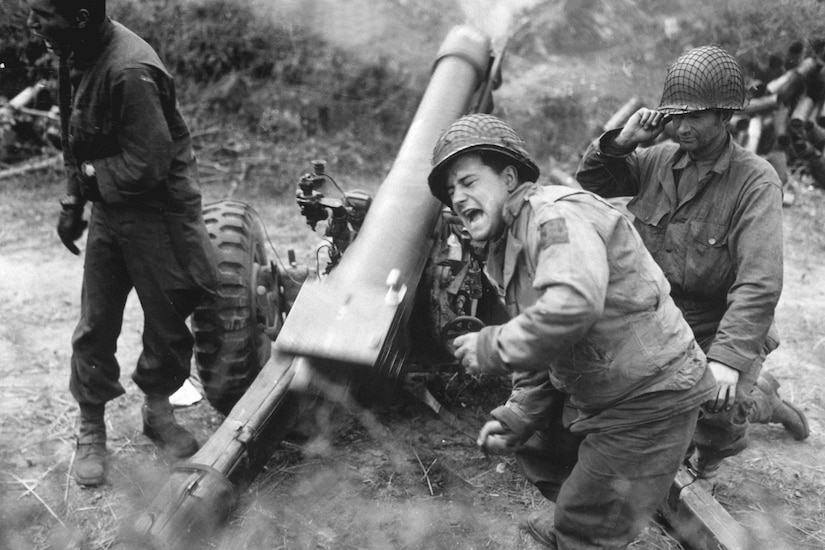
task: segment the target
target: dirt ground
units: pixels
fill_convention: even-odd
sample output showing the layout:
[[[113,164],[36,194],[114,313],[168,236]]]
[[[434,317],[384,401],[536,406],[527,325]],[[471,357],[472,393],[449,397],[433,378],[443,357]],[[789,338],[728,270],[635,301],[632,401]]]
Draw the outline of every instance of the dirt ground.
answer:
[[[444,375],[424,378],[428,388],[461,422],[456,429],[407,392],[401,392],[391,404],[369,407],[317,407],[310,419],[323,429],[313,438],[285,441],[256,481],[240,495],[239,507],[210,547],[236,550],[241,548],[314,549],[519,549],[536,547],[518,528],[518,521],[532,511],[548,508],[540,494],[522,479],[511,459],[488,459],[475,448],[474,438],[490,410],[507,396],[504,381],[492,379],[476,380]],[[73,458],[76,406],[68,390],[70,339],[79,311],[82,259],[67,253],[54,232],[61,186],[58,172],[45,172],[23,179],[0,181],[0,467],[0,550],[111,549],[118,527],[127,524],[134,513],[146,507],[165,480],[170,466],[141,432],[139,391],[129,377],[140,350],[142,315],[134,295],[129,300],[118,351],[126,394],[107,406],[110,461],[108,483],[98,489],[81,489],[69,476]],[[754,535],[754,549],[789,550],[825,549],[825,376],[825,193],[805,188],[785,213],[785,285],[777,316],[783,343],[764,365],[782,383],[780,394],[800,406],[810,418],[811,438],[797,442],[777,425],[754,427],[751,447],[725,463],[711,490],[728,512]],[[243,188],[233,197],[257,205],[279,254],[294,245],[309,258],[314,240],[288,196],[283,202],[244,194]],[[178,418],[204,442],[220,424],[223,417],[203,401],[178,411]],[[519,72],[517,87],[501,90],[504,107],[520,102],[514,89],[541,88],[578,62],[554,58],[556,72]],[[679,545],[653,523],[631,548],[649,550],[677,549]],[[205,187],[205,200],[221,199],[226,189],[213,185]],[[595,77],[576,83],[582,89],[599,89]]]
[[[473,380],[441,376],[424,379],[433,394],[462,421],[456,430],[406,392],[390,405],[372,408],[318,409],[314,420],[325,429],[315,439],[286,442],[251,487],[241,495],[240,504],[215,548],[530,548],[532,543],[517,529],[519,518],[548,505],[522,478],[510,459],[486,459],[471,441],[490,409],[507,394],[501,380]],[[81,489],[68,477],[73,457],[75,406],[67,389],[70,336],[78,314],[82,260],[66,252],[53,233],[58,177],[4,183],[0,220],[0,341],[0,549],[109,548],[118,527],[150,501],[167,474],[169,466],[140,431],[139,407],[141,398],[129,375],[140,350],[141,311],[133,297],[129,302],[118,353],[127,395],[107,405],[111,465],[108,483],[99,489]],[[808,189],[785,214],[786,278],[778,315],[784,342],[765,365],[782,382],[781,395],[801,406],[810,419],[811,438],[798,443],[778,426],[756,426],[751,447],[724,465],[712,491],[731,515],[751,530],[763,549],[825,549],[823,441],[825,383],[821,375],[825,354],[825,249],[820,220],[825,210],[823,193]],[[223,419],[206,402],[178,411],[179,418],[204,442]],[[633,548],[679,548],[653,524]],[[299,225],[278,207],[261,205],[263,218]],[[288,232],[274,242],[282,250],[291,243]],[[268,224],[273,236],[279,227]]]

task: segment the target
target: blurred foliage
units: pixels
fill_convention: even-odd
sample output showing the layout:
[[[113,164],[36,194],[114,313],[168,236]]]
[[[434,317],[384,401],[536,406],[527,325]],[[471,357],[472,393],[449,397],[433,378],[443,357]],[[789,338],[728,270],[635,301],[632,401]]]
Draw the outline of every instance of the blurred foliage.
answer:
[[[182,105],[194,133],[215,131],[214,140],[224,140],[243,131],[254,144],[236,158],[269,156],[278,178],[304,170],[291,164],[313,155],[337,158],[339,170],[382,175],[393,160],[426,84],[423,76],[410,73],[389,57],[366,62],[349,52],[333,48],[308,28],[280,25],[254,11],[250,3],[234,0],[109,0],[109,14],[150,42],[175,76]],[[531,9],[528,21],[510,42],[511,53],[526,61],[542,62],[555,53],[567,51],[577,53],[618,46],[625,57],[615,62],[649,67],[674,58],[689,47],[705,43],[719,43],[748,63],[757,57],[775,54],[784,58],[791,43],[802,42],[812,52],[824,35],[825,5],[817,0],[569,0],[558,4],[539,3]],[[594,104],[585,93],[572,94],[551,88],[527,101],[497,111],[524,129],[542,159],[551,155],[563,163],[576,157],[579,147],[589,139],[593,120],[601,120],[626,100],[624,89]],[[54,64],[40,40],[32,37],[24,26],[28,8],[25,0],[2,0],[0,10],[0,95],[10,96],[44,76],[54,83]],[[656,48],[633,48],[634,37],[652,37]],[[208,152],[218,146],[202,138],[198,143]]]
[[[510,40],[510,53],[518,58],[518,68],[552,63],[557,56],[563,65],[570,57],[580,62],[580,69],[562,74],[555,80],[547,80],[544,87],[532,86],[523,99],[517,97],[497,113],[512,121],[527,140],[540,163],[549,158],[551,164],[573,171],[586,144],[601,131],[603,125],[633,94],[652,104],[658,100],[666,69],[680,54],[693,47],[710,43],[719,44],[737,56],[748,76],[765,80],[778,76],[797,61],[789,52],[790,46],[803,47],[802,56],[817,55],[825,62],[825,2],[817,0],[629,0],[565,0],[554,3],[541,2],[530,8],[524,27]],[[538,80],[544,78],[537,73],[531,79]],[[780,71],[769,70],[778,65]]]
[[[704,0],[695,4],[696,8],[680,18],[681,33],[672,38],[662,42],[670,51],[677,54],[693,46],[710,43],[718,44],[741,58],[775,55],[785,56],[789,47],[796,42],[800,42],[806,46],[809,52],[813,51],[825,37],[825,3],[818,0],[729,0],[725,2]]]
[[[151,44],[175,78],[181,103],[193,129],[217,126],[245,131],[261,139],[299,142],[310,138],[331,142],[338,140],[349,143],[361,135],[362,151],[352,152],[358,163],[392,159],[426,85],[387,58],[367,62],[332,47],[308,29],[280,26],[267,17],[260,17],[247,3],[230,0],[203,0],[189,3],[172,0],[109,0],[108,13]],[[40,39],[32,36],[25,26],[28,9],[26,0],[4,0],[0,5],[0,60],[3,64],[1,96],[11,97],[38,79],[46,78],[52,91],[56,90],[56,65]]]
[[[307,64],[307,53],[324,49],[321,41],[307,34],[292,31],[272,25],[267,19],[258,17],[242,3],[225,0],[215,0],[203,2],[180,2],[173,0],[116,0],[111,2],[110,15],[137,33],[154,47],[169,69],[179,78],[205,84],[213,83],[234,72],[246,72],[258,78],[274,77],[289,82],[299,82]]]
[[[277,25],[267,17],[259,17],[246,3],[227,0],[211,0],[183,3],[173,0],[116,0],[110,9],[111,15],[149,42],[176,77],[183,103],[200,104],[191,114],[230,121],[264,137],[297,139],[339,132],[370,133],[391,138],[387,140],[376,139],[372,146],[403,136],[424,86],[386,59],[368,63],[330,46],[307,29]]]
[[[53,77],[55,73],[52,68],[51,60],[41,39],[34,37],[29,31],[26,25],[28,8],[26,0],[1,0],[0,5],[0,96],[11,98],[24,88],[40,79]]]

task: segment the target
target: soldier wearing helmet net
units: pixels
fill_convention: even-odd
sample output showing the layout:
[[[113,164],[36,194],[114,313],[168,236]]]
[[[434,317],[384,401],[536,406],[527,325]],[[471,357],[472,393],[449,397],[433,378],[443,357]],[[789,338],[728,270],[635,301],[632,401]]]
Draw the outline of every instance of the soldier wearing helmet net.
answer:
[[[783,272],[782,195],[779,177],[768,161],[740,147],[726,130],[733,112],[745,108],[746,96],[742,70],[734,57],[717,46],[703,46],[686,52],[668,69],[659,108],[640,108],[622,128],[609,130],[588,147],[576,174],[582,187],[607,198],[629,196],[628,209],[635,217],[634,225],[671,285],[671,293],[705,352],[718,385],[712,399],[706,404],[695,435],[695,453],[688,464],[695,475],[707,478],[714,476],[724,458],[740,453],[747,445],[748,423],[780,423],[799,441],[810,434],[803,412],[777,395],[778,383],[767,373],[760,374],[765,356],[779,345],[773,316],[781,293]],[[670,119],[675,140],[642,148],[660,135]]]
[[[455,338],[455,356],[470,373],[511,373],[513,387],[506,404],[496,408],[480,432],[477,444],[490,453],[514,453],[525,475],[556,506],[529,517],[523,525],[532,536],[552,549],[624,548],[640,533],[669,489],[695,430],[700,404],[710,398],[715,386],[703,353],[669,294],[670,286],[628,219],[608,203],[590,192],[567,187],[538,185],[539,170],[521,139],[510,126],[492,115],[476,114],[460,118],[443,133],[435,148],[429,183],[433,195],[454,209],[474,240],[488,243],[485,271],[510,313],[509,321]]]

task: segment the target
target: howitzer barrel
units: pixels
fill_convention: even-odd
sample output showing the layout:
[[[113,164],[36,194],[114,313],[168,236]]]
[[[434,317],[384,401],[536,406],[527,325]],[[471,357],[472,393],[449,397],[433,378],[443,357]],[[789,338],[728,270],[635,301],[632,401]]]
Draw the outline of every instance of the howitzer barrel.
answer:
[[[262,369],[252,387],[244,394],[218,429],[195,455],[186,462],[173,467],[170,478],[146,510],[140,513],[129,526],[123,529],[114,546],[117,550],[186,550],[207,547],[216,530],[222,525],[235,506],[237,486],[250,482],[269,458],[291,424],[297,408],[295,397],[289,391],[298,363],[305,360],[276,352]]]
[[[358,236],[329,279],[336,284],[359,284],[383,286],[390,270],[399,269],[404,280],[409,282],[415,275],[415,271],[428,255],[428,250],[421,246],[429,238],[441,205],[430,193],[427,181],[433,148],[439,136],[454,120],[467,112],[474,93],[478,89],[490,60],[490,44],[486,37],[468,27],[457,27],[447,38],[439,53],[429,85],[389,173],[380,187]]]
[[[273,355],[215,433],[189,461],[173,468],[171,477],[147,509],[121,535],[114,546],[120,550],[133,549],[185,550],[209,546],[209,537],[222,525],[235,504],[237,485],[252,480],[269,457],[297,413],[296,397],[292,385],[299,372],[314,371],[319,357],[338,362],[374,365],[381,356],[385,361],[397,361],[401,356],[396,343],[401,318],[408,310],[433,243],[432,235],[441,206],[430,194],[427,182],[431,152],[440,133],[468,110],[491,61],[490,39],[467,27],[458,27],[445,39],[433,70],[432,77],[392,168],[376,196],[359,233],[334,271],[323,281],[303,286],[274,345]],[[395,278],[388,289],[388,274]]]
[[[433,147],[441,133],[457,118],[468,112],[474,96],[487,72],[491,57],[490,40],[471,27],[457,27],[448,35],[439,52],[429,84],[390,171],[378,191],[357,238],[349,248],[338,266],[325,280],[304,286],[276,341],[276,346],[291,354],[313,356],[372,367],[389,352],[384,344],[390,344],[418,283],[431,247],[432,232],[441,208],[440,204],[430,193],[427,183]],[[396,360],[399,354],[390,353]]]

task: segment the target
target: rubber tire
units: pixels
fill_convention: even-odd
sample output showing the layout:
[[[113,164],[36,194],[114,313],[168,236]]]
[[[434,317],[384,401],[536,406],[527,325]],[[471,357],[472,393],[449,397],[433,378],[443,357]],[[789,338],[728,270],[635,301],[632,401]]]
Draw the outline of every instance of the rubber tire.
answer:
[[[268,264],[264,237],[265,231],[259,218],[248,204],[232,200],[223,200],[204,206],[203,216],[217,256],[219,278],[218,297],[196,308],[191,319],[196,365],[206,398],[215,409],[226,416],[249,387],[271,354],[272,340],[263,333],[267,312],[259,311],[256,296],[256,282],[257,266]]]

